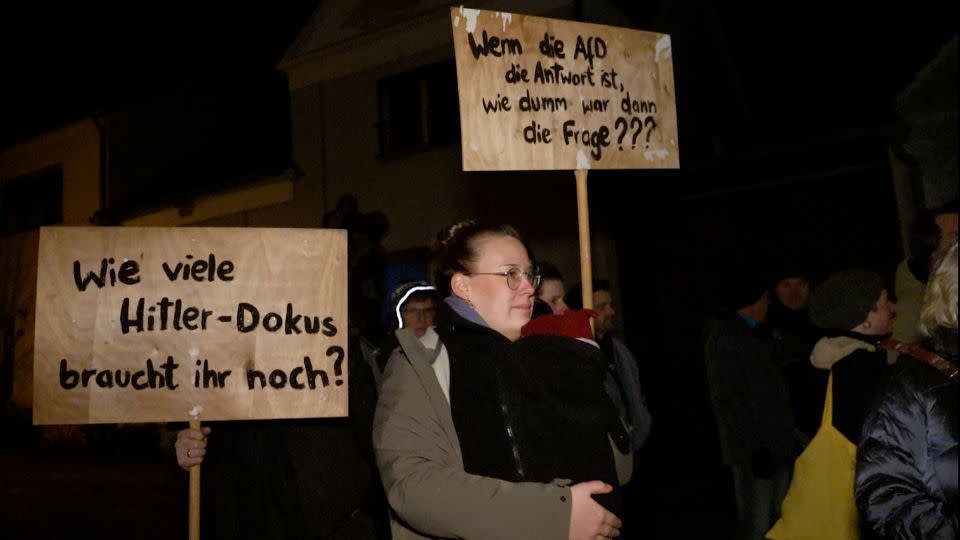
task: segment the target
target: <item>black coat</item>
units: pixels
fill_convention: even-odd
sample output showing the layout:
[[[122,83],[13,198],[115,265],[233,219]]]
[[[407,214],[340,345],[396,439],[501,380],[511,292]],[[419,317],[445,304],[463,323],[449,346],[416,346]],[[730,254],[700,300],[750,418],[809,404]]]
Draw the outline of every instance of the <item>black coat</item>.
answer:
[[[736,312],[724,312],[708,318],[705,323],[705,360],[711,399],[718,427],[719,439],[724,463],[731,465],[746,465],[773,462],[781,467],[793,462],[799,450],[793,431],[792,411],[788,389],[781,370],[781,366],[806,353],[806,348],[791,341],[775,340],[762,328],[751,328]],[[773,471],[767,470],[761,477]]]
[[[608,433],[613,433],[628,450],[628,442],[616,411],[603,389],[605,359],[598,348],[571,338],[556,336],[530,336],[512,343],[494,330],[466,321],[442,303],[436,329],[449,353],[451,413],[460,442],[465,472],[511,481],[549,482],[560,477],[574,481],[601,480],[615,487],[612,494],[595,496],[599,502],[616,514],[620,513],[620,494]]]
[[[377,392],[370,366],[360,355],[361,347],[351,338],[348,358],[349,380],[349,417],[293,420],[268,420],[213,423],[203,467],[201,517],[204,539],[374,539],[388,536],[386,502],[373,461],[371,431]]]
[[[879,342],[886,336],[869,336],[851,332],[833,332],[831,336],[821,339],[816,345],[810,356],[811,363],[821,369],[830,371],[833,376],[833,412],[832,423],[835,428],[854,445],[858,445],[864,421],[883,387],[884,382],[889,375],[887,360],[887,351],[880,347]],[[824,391],[817,392],[820,400],[816,408],[817,417],[822,416]]]
[[[878,407],[872,411],[865,422],[857,459],[856,500],[866,532],[890,539],[956,539],[960,533],[958,527],[958,390],[956,381],[950,382],[941,372],[926,364],[904,356],[898,362]],[[957,366],[957,330],[953,329],[924,345]]]
[[[888,375],[886,351],[881,349],[873,352],[861,349],[834,363],[831,370],[834,376],[833,389],[833,424],[836,429],[855,445],[859,444],[864,422]],[[822,402],[817,414],[822,415]]]
[[[792,343],[794,347],[792,356],[780,361],[783,365],[783,373],[789,392],[795,427],[809,439],[813,437],[820,426],[824,393],[829,375],[828,371],[815,368],[809,361],[809,356],[815,344],[824,334],[810,322],[807,309],[797,310],[790,310],[777,301],[774,296],[766,322],[774,338]],[[793,353],[798,347],[802,350]]]

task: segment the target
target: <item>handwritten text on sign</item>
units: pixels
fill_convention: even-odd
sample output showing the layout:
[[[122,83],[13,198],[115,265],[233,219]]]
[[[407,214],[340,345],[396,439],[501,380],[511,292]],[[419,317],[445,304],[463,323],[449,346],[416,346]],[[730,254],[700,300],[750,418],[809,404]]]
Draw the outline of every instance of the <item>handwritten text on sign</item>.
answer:
[[[142,228],[82,228],[56,227],[41,229],[39,258],[34,383],[34,423],[162,422],[187,420],[190,411],[199,412],[201,420],[214,420],[340,416],[346,415],[346,243],[343,231],[325,230]]]
[[[670,35],[590,24],[455,7],[450,9],[458,75],[464,170],[515,170],[621,168],[676,168],[680,165]]]

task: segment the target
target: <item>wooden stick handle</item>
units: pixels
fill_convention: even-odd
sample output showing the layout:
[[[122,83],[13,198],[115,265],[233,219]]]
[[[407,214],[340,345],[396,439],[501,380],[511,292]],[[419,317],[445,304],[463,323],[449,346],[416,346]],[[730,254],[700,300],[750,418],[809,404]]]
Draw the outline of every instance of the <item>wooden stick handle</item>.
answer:
[[[200,532],[200,464],[190,466],[189,473],[189,540],[199,540]],[[191,419],[189,425],[190,429],[201,430],[201,424],[198,419]]]
[[[590,244],[589,212],[587,186],[587,170],[579,169],[575,171],[577,191],[577,197],[579,232],[582,291],[582,304],[584,309],[593,309],[592,272],[592,264]],[[593,322],[591,318],[591,327]]]

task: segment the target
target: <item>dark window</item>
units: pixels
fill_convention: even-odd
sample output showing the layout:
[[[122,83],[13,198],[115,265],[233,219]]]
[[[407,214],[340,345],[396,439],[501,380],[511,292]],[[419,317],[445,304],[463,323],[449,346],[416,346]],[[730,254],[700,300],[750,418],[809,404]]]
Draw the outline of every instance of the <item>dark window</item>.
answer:
[[[57,167],[17,178],[11,181],[0,184],[0,236],[4,236],[35,229],[42,226],[63,223],[63,202],[62,198],[63,176],[62,168]]]
[[[415,151],[458,143],[460,138],[460,129],[457,84],[455,65],[453,59],[430,65],[382,79],[378,82],[380,153],[382,157],[390,157]]]

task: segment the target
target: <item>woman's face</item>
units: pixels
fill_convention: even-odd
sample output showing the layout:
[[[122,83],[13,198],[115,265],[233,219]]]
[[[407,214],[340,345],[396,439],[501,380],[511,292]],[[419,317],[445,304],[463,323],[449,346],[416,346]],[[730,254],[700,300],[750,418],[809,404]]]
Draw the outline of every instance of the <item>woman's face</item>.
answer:
[[[469,269],[471,275],[464,275],[466,288],[462,292],[489,326],[511,340],[519,339],[521,327],[529,321],[535,291],[533,286],[525,276],[515,291],[509,287],[505,276],[485,274],[506,272],[514,268],[524,271],[531,270],[531,264],[526,249],[520,241],[510,236],[496,235],[488,235],[476,240],[477,258]]]

